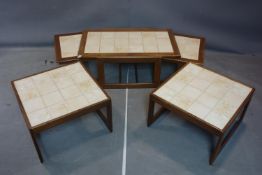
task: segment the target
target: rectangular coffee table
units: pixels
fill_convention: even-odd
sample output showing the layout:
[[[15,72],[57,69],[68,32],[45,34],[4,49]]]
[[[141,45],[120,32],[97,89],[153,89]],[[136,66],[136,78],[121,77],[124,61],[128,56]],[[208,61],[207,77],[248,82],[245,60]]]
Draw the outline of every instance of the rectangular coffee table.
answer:
[[[128,87],[132,88],[143,87],[155,87],[159,84],[160,78],[160,66],[161,58],[179,58],[180,56],[176,43],[173,36],[173,32],[168,29],[101,29],[99,30],[88,30],[83,32],[83,36],[80,45],[79,54],[82,60],[87,60],[94,59],[97,61],[98,75],[98,80],[101,86],[105,88],[121,88]],[[137,83],[123,84],[119,83],[115,84],[106,84],[104,76],[104,64],[107,63],[154,63],[153,83]]]
[[[167,109],[175,113],[212,134],[218,136],[218,141],[210,157],[209,163],[212,164],[223,147],[225,145],[239,125],[243,118],[254,91],[254,89],[248,86],[224,76],[218,74],[205,68],[189,63],[183,67],[158,88],[150,94],[150,98],[148,114],[148,126],[152,124],[161,114],[166,109]],[[162,106],[154,115],[154,104],[157,103]]]
[[[43,160],[37,141],[37,135],[41,132],[47,129],[63,123],[67,121],[83,115],[90,112],[96,112],[104,122],[108,128],[112,133],[112,113],[111,98],[100,88],[96,82],[82,65],[79,61],[76,63],[32,75],[24,78],[12,81],[12,85],[25,121],[29,131],[41,162],[44,161]],[[107,117],[99,110],[105,106],[107,110]]]

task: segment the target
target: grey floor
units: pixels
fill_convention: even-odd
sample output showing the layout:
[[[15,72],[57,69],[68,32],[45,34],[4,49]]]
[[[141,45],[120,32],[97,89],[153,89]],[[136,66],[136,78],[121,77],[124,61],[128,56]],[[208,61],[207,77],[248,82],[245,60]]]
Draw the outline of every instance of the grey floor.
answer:
[[[239,80],[255,87],[256,91],[243,122],[233,137],[223,150],[213,166],[208,165],[212,137],[205,132],[173,114],[167,112],[149,128],[146,127],[146,117],[148,102],[148,94],[153,89],[129,89],[127,104],[127,136],[126,175],[158,175],[181,174],[186,175],[197,174],[201,175],[218,174],[254,175],[262,172],[262,132],[261,121],[262,82],[261,75],[262,55],[239,55],[207,51],[205,65],[218,72]],[[0,48],[0,171],[1,175],[59,174],[118,175],[122,174],[122,164],[124,132],[126,89],[106,90],[113,100],[113,133],[109,133],[105,126],[95,114],[89,114],[62,125],[50,129],[42,133],[38,141],[44,156],[44,164],[40,163],[27,130],[13,92],[10,85],[10,81],[27,75],[59,66],[54,61],[54,51],[50,46],[41,48]],[[150,81],[150,68],[142,64],[139,68],[139,81]],[[123,81],[127,81],[127,71],[129,82],[134,80],[133,65],[125,65],[123,69]],[[117,79],[116,65],[108,65],[107,76],[109,82]],[[174,70],[175,66],[164,64],[162,78],[166,77]],[[94,63],[86,63],[87,66],[95,76],[96,74]]]

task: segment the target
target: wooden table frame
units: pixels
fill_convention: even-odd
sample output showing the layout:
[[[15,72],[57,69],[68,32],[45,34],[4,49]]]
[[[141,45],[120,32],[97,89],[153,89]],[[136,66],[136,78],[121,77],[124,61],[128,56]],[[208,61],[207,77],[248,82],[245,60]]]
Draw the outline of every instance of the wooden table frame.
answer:
[[[39,74],[55,69],[49,69],[51,70],[44,71],[25,77],[15,80],[11,81],[11,84],[13,89],[21,111],[26,124],[32,139],[34,145],[41,163],[43,162],[43,157],[40,150],[39,146],[37,143],[37,136],[43,131],[56,126],[59,125],[88,113],[92,112],[96,112],[105,124],[106,126],[109,130],[111,132],[113,131],[112,124],[112,104],[111,99],[103,89],[101,89],[105,94],[107,97],[107,99],[97,103],[91,105],[70,113],[46,122],[33,127],[31,126],[24,108],[20,99],[18,93],[14,84],[15,81],[19,80]],[[106,109],[107,117],[102,113],[100,109],[105,107]],[[82,63],[81,63],[84,68],[97,85],[99,85],[98,84],[91,75],[88,70],[84,67]]]
[[[56,62],[60,64],[66,63],[70,63],[75,62],[79,60],[78,56],[77,56],[62,58],[61,49],[59,37],[64,36],[68,36],[73,35],[82,34],[82,32],[74,32],[74,33],[58,34],[54,36],[54,44],[55,48]]]
[[[87,30],[83,32],[83,34],[79,50],[79,55],[81,55],[81,60],[85,61],[92,60],[96,60],[97,64],[98,76],[98,81],[101,87],[106,88],[151,88],[156,87],[160,84],[160,80],[161,58],[167,58],[172,59],[181,57],[175,41],[172,30],[168,29],[141,28],[112,28],[110,29],[99,29]],[[125,32],[134,31],[150,31],[148,32],[161,31],[168,32],[169,36],[173,49],[174,53],[101,53],[103,54],[97,53],[84,53],[85,46],[88,32],[102,32],[104,31],[109,31],[116,32],[121,31]],[[105,84],[104,65],[106,63],[120,63],[119,70],[119,74],[121,74],[121,63],[154,63],[153,83],[122,83],[121,82],[112,84]],[[136,73],[136,81],[138,80],[137,71]]]
[[[249,94],[240,106],[223,130],[219,129],[211,124],[201,120],[195,116],[179,108],[167,101],[160,98],[153,94],[157,89],[150,93],[149,101],[148,116],[147,125],[148,127],[158,119],[164,111],[168,110],[172,112],[177,114],[183,118],[196,125],[205,130],[209,133],[218,137],[218,140],[215,147],[213,149],[209,159],[209,164],[212,165],[220,152],[236,130],[243,119],[245,115],[247,109],[252,97],[255,90],[253,87],[251,91]],[[154,109],[155,103],[159,104],[161,106],[159,110],[155,112]],[[166,82],[170,79],[176,74],[183,69],[184,66],[171,76],[164,82]],[[232,80],[232,79],[226,76],[224,77],[226,77]],[[164,83],[163,84],[158,88],[162,87]]]
[[[151,88],[157,87],[160,83],[160,73],[161,59],[157,58],[147,58],[143,59],[139,58],[125,58],[127,59],[115,58],[117,59],[109,58],[101,59],[103,58],[96,60],[97,64],[98,76],[98,81],[101,87],[106,88]],[[121,63],[119,64],[126,63],[153,63],[154,67],[153,76],[153,82],[151,83],[121,83],[121,81],[118,83],[114,83],[110,84],[105,82],[105,74],[104,67],[105,63]]]

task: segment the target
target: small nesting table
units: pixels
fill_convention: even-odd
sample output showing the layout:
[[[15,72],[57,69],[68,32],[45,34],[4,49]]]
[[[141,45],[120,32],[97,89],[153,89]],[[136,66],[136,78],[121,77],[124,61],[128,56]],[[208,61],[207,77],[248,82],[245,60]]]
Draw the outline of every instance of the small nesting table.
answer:
[[[97,61],[98,77],[98,81],[100,85],[104,88],[143,88],[156,87],[160,81],[160,68],[161,58],[175,58],[180,56],[178,50],[175,40],[174,40],[172,31],[168,29],[103,29],[99,30],[88,30],[83,32],[83,36],[80,45],[79,54],[82,60],[87,60],[94,59]],[[126,84],[122,83],[111,84],[105,83],[104,66],[105,63],[154,63],[153,83],[130,83]]]
[[[221,150],[230,138],[239,125],[243,118],[254,91],[254,89],[248,86],[216,73],[212,71],[194,64],[188,63],[158,88],[150,94],[149,108],[148,113],[148,127],[167,109],[175,113],[212,134],[219,137],[217,143],[209,159],[209,163],[212,164]],[[154,115],[154,103],[161,105],[161,107]]]
[[[51,70],[43,72],[17,80],[12,81],[12,85],[16,95],[19,105],[32,138],[33,142],[38,154],[40,161],[44,162],[37,142],[37,136],[40,132],[90,112],[96,112],[101,118],[112,133],[112,113],[111,98],[100,88],[96,82],[82,65],[82,64],[78,62],[76,63]],[[104,107],[106,107],[107,117],[99,110]]]
[[[81,40],[82,36],[82,32],[79,32],[75,33],[59,34],[54,36],[55,50],[56,58],[56,62],[59,63],[68,63],[76,61],[78,61],[78,54]]]
[[[178,47],[179,52],[181,56],[181,58],[177,59],[164,58],[163,61],[171,63],[174,63],[178,65],[178,67],[181,67],[187,63],[190,62],[200,65],[203,65],[204,61],[205,42],[205,38],[201,37],[193,36],[191,35],[177,34],[178,33],[174,34],[174,38]]]

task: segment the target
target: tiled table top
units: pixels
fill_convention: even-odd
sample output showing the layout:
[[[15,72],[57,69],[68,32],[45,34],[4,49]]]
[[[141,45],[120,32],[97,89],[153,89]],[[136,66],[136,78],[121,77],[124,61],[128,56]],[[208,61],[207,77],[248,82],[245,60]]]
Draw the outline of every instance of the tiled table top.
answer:
[[[62,67],[38,74],[22,79],[14,81],[14,85],[24,109],[31,126],[34,127],[75,111],[89,106],[107,99],[107,97],[104,93],[86,71],[80,63],[75,63]]]
[[[194,60],[198,60],[199,58],[199,57],[200,39],[194,38],[183,36],[176,36],[175,34],[175,39],[177,43],[180,53],[181,57],[187,59]]]
[[[78,56],[78,53],[81,39],[82,35],[83,34],[73,34],[71,35],[59,36],[59,40],[61,52],[61,56],[62,60],[63,58],[74,57]]]
[[[173,52],[172,44],[171,44],[168,32],[164,31],[165,32],[88,32],[87,37],[85,48],[85,53],[143,53],[154,52],[158,53]]]
[[[105,29],[103,30],[88,30],[83,33],[83,37],[80,45],[79,54],[83,56],[83,58],[127,58],[136,56],[136,58],[140,57],[145,58],[159,57],[157,58],[166,57],[180,57],[178,50],[172,31],[167,29],[114,29]]]
[[[219,129],[222,130],[230,120],[243,102],[251,92],[252,88],[246,86],[230,79],[213,72],[201,67],[194,64],[189,63],[162,86],[153,93],[155,95],[177,107],[193,115],[199,119],[206,122]]]

